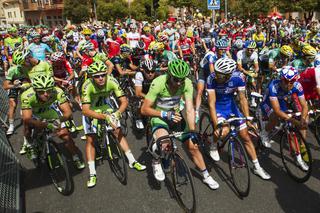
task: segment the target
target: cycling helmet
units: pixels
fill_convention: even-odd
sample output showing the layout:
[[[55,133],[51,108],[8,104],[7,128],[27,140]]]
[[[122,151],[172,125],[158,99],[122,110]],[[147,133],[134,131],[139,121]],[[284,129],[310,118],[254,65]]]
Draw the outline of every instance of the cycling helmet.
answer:
[[[80,51],[88,51],[86,50],[90,51],[94,50],[94,45],[91,41],[87,41],[81,45],[80,46]]]
[[[31,81],[32,87],[36,90],[47,89],[51,88],[55,86],[55,82],[53,77],[51,75],[39,74],[35,76],[31,79]]]
[[[159,37],[159,41],[163,42],[168,41],[169,37],[168,38],[167,34],[163,34]]]
[[[256,47],[257,46],[255,41],[249,41],[247,44],[247,49],[255,49]]]
[[[223,74],[231,74],[236,68],[236,62],[234,60],[227,57],[225,57],[217,60],[214,66],[216,72]]]
[[[292,49],[289,45],[284,45],[280,48],[280,52],[284,55],[288,57],[292,57],[294,53]]]
[[[186,33],[186,29],[184,28],[180,28],[179,31],[180,36],[181,35],[185,35]]]
[[[123,53],[131,53],[132,52],[132,48],[127,44],[122,44],[120,47],[120,52]]]
[[[139,41],[136,47],[137,48],[141,50],[145,49],[145,45],[146,46],[144,42],[143,41]]]
[[[186,35],[188,38],[192,38],[194,35],[193,31],[189,29],[188,29],[186,33]]]
[[[17,65],[21,65],[24,64],[25,60],[25,59],[30,53],[30,51],[26,49],[22,50],[19,50],[19,49],[15,51],[14,52],[12,56],[12,60],[13,64]]]
[[[86,29],[83,29],[81,33],[84,35],[92,35],[92,30],[88,28],[84,28]]]
[[[40,34],[34,31],[33,30],[30,34],[31,38],[34,38],[32,39],[36,38],[40,38]]]
[[[146,33],[151,32],[151,28],[149,26],[145,26],[144,28],[143,26],[143,31]]]
[[[8,30],[8,33],[16,33],[17,32],[17,28],[13,27],[9,27],[11,28],[8,28],[7,32]]]
[[[281,79],[283,79],[287,81],[297,81],[299,78],[299,74],[297,69],[291,66],[285,66],[281,69],[280,73]]]
[[[170,62],[169,62],[168,66],[168,70],[170,75],[180,79],[182,79],[188,76],[190,71],[189,65],[184,61],[179,59],[177,59]]]
[[[317,54],[317,52],[315,48],[310,45],[307,45],[302,48],[302,53],[306,56],[316,56]]]
[[[147,60],[143,60],[141,64],[142,65],[140,65],[143,70],[154,71],[155,71],[156,67],[156,65],[155,61],[150,59],[145,59]]]
[[[163,43],[161,42],[155,42],[152,46],[152,50],[157,51],[164,50],[164,46],[165,47]]]
[[[234,46],[238,49],[242,49],[243,47],[243,41],[241,39],[237,39],[234,44]]]
[[[101,29],[100,28],[97,32],[97,36],[100,38],[103,38],[105,35],[104,31]]]
[[[93,75],[97,73],[106,73],[106,72],[108,68],[105,63],[104,63],[100,61],[97,61],[93,63],[88,67],[87,72],[89,75]]]
[[[42,37],[41,41],[44,43],[49,42],[50,41],[50,37],[49,36],[46,36]]]
[[[65,60],[65,56],[63,52],[56,52],[52,54],[50,58],[51,61],[54,62],[58,62],[63,61]]]
[[[216,43],[216,45],[215,43],[216,48],[221,49],[226,49],[228,46],[228,41],[225,39],[219,39]]]

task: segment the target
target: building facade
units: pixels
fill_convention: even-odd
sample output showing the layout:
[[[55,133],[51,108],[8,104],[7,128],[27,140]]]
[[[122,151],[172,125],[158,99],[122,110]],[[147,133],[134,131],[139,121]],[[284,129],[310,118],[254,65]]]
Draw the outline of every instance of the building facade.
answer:
[[[24,11],[26,18],[26,23],[29,25],[35,25],[42,24],[50,26],[64,25],[66,22],[62,15],[63,11],[63,0],[23,0],[23,5]]]
[[[2,0],[1,3],[2,3],[3,11],[6,20],[6,24],[15,25],[17,26],[25,24],[25,18],[22,6],[22,4],[21,0]]]
[[[6,25],[6,19],[3,7],[3,4],[1,0],[0,2],[0,26],[2,26]]]

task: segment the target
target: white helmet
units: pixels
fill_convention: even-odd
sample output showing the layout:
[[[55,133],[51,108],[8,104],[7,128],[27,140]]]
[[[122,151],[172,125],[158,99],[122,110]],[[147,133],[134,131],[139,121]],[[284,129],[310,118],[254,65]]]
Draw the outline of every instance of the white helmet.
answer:
[[[237,39],[234,44],[234,46],[238,49],[243,49],[243,41],[241,39]]]
[[[105,34],[103,30],[101,29],[100,28],[97,32],[97,36],[101,38],[105,36]]]
[[[231,74],[236,68],[236,62],[232,59],[225,57],[217,60],[215,64],[215,72],[218,72],[224,74]]]

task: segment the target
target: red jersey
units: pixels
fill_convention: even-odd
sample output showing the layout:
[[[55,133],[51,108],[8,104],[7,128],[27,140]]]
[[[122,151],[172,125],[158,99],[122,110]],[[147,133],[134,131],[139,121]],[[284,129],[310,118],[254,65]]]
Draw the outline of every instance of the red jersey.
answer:
[[[300,75],[300,79],[298,80],[301,84],[303,88],[304,92],[304,97],[305,95],[306,100],[311,100],[318,99],[320,98],[317,93],[316,89],[318,88],[316,87],[320,88],[320,67],[314,68],[313,66],[312,68],[308,68],[303,72]]]
[[[120,51],[120,45],[124,43],[122,39],[118,37],[114,40],[110,38],[107,39],[106,42],[108,49],[108,54],[110,58],[115,57],[113,56],[119,55]]]
[[[67,76],[67,72],[70,76],[73,72],[72,66],[70,64],[67,60],[65,60],[59,63],[52,63],[52,65],[54,76],[55,77],[63,79],[67,78],[68,74]]]
[[[99,46],[97,41],[93,39],[90,39],[91,43],[93,44],[95,49],[99,48],[97,47]]]
[[[191,53],[191,48],[192,42],[190,38],[186,38],[182,40],[180,39],[177,43],[177,45],[180,46],[180,47],[182,51],[183,55],[190,55]]]
[[[82,55],[83,58],[81,67],[83,68],[84,67],[88,67],[89,66],[93,63],[93,59],[87,55],[85,54]]]
[[[148,50],[148,48],[151,42],[154,41],[155,41],[155,40],[154,36],[150,34],[149,36],[145,35],[141,35],[141,38],[142,40],[145,44],[145,50]]]

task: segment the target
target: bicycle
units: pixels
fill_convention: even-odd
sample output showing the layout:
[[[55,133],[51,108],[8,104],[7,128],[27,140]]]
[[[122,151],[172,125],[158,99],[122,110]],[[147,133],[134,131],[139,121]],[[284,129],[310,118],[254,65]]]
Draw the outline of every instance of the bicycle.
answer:
[[[58,145],[53,138],[52,133],[49,129],[46,128],[39,131],[33,128],[31,137],[33,142],[31,147],[27,151],[29,157],[33,162],[36,168],[41,169],[47,168],[52,182],[55,187],[60,194],[64,195],[69,195],[72,193],[74,186],[73,181],[70,175],[69,169],[67,164],[67,160],[61,149]],[[31,148],[36,153],[36,157],[30,156]]]
[[[230,118],[224,121],[224,124],[228,124],[230,126],[230,130],[227,136],[223,139],[219,139],[217,143],[217,147],[220,153],[224,147],[228,142],[228,163],[233,185],[238,193],[241,197],[245,197],[249,195],[250,187],[250,175],[248,163],[248,159],[247,154],[243,145],[241,141],[238,136],[238,131],[236,128],[236,122],[241,121],[246,121],[249,119],[245,118],[236,117],[231,114]],[[214,131],[213,124],[210,117],[209,113],[203,112],[200,118],[200,124],[199,131],[201,146],[200,146],[205,154],[208,155],[213,138]]]
[[[309,107],[310,108],[312,113],[310,113],[310,121],[309,128],[310,130],[314,135],[320,147],[320,109],[318,109],[319,105],[319,101],[317,104],[317,101],[310,101],[312,100],[308,101]]]
[[[102,120],[99,120],[95,119],[95,121],[94,127],[95,125],[97,129],[97,139],[95,142],[95,147],[97,154],[100,157],[96,158],[101,160],[105,159],[109,161],[109,165],[112,171],[121,184],[126,185],[127,183],[127,167],[124,153],[121,148],[120,144],[118,140],[113,134],[114,129],[109,125],[106,124],[106,121]]]
[[[147,152],[148,152],[152,155],[154,159],[160,159],[163,168],[166,168],[166,179],[173,187],[173,192],[178,203],[185,212],[196,212],[196,194],[193,180],[192,175],[189,168],[179,152],[176,141],[184,135],[190,133],[178,132],[172,132],[171,134],[164,136],[160,137],[155,141],[153,137],[151,137],[151,141],[147,144],[149,144]],[[152,147],[155,142],[160,153],[158,154],[152,151]],[[167,145],[164,150],[161,148],[163,143]],[[163,161],[168,162],[168,165],[163,165]],[[170,182],[168,175],[171,179]]]
[[[299,130],[295,127],[293,125],[290,121],[281,120],[280,125],[275,127],[268,135],[268,137],[270,140],[280,133],[281,133],[280,142],[280,152],[282,161],[285,168],[288,174],[291,178],[297,182],[302,183],[307,181],[310,177],[312,170],[312,158],[310,149],[309,145],[306,140],[301,134]],[[293,113],[289,109],[288,114],[291,118],[292,117],[298,118],[302,114],[299,112]],[[301,160],[307,165],[308,169],[303,169],[299,162],[299,156],[301,156]],[[312,114],[312,111],[309,111],[308,114]]]

